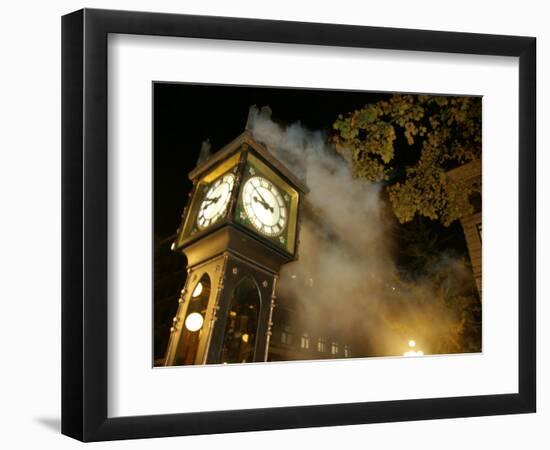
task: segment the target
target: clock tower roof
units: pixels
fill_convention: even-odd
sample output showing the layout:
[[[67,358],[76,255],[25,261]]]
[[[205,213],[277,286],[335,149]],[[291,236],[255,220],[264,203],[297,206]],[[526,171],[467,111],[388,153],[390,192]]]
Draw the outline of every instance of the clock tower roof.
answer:
[[[283,164],[269,152],[265,145],[254,139],[251,132],[246,130],[222,148],[213,154],[206,160],[201,163],[189,173],[189,179],[195,180],[215,166],[229,157],[236,152],[240,150],[243,144],[247,144],[256,153],[292,184],[296,188],[303,193],[307,193],[309,190],[305,184],[297,177]]]

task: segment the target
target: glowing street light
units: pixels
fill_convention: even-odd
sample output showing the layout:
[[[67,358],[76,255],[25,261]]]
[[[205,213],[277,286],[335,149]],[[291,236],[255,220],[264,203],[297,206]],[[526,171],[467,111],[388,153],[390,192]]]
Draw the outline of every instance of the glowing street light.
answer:
[[[204,320],[203,316],[200,313],[196,312],[188,315],[185,321],[185,325],[188,330],[192,332],[198,331],[202,327]]]
[[[404,356],[410,357],[411,356],[422,356],[424,355],[423,351],[419,350],[414,350],[415,346],[416,348],[416,344],[415,340],[409,340],[408,343],[409,348],[411,348],[408,351],[404,352]]]

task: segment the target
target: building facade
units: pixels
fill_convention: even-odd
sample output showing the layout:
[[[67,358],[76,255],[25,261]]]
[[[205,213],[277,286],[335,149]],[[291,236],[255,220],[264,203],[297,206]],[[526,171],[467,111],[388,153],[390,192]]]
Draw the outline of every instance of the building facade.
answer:
[[[482,293],[482,198],[481,194],[482,174],[482,160],[475,160],[446,172],[451,179],[471,185],[475,185],[479,186],[479,192],[472,196],[471,202],[474,207],[474,212],[460,218],[467,245],[473,272],[479,294],[481,299]]]

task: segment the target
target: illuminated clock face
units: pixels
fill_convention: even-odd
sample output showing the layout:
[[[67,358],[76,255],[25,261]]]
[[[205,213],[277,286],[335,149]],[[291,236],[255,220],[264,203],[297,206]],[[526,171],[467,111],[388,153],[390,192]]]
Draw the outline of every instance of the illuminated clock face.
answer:
[[[288,216],[286,207],[280,192],[274,184],[265,178],[259,176],[255,176],[247,180],[243,188],[242,199],[245,212],[252,225],[260,232],[267,236],[277,236],[282,233],[286,225]]]
[[[209,187],[201,204],[199,210],[197,217],[197,226],[201,229],[205,229],[219,220],[225,213],[228,206],[235,180],[234,174],[227,174],[217,180]]]

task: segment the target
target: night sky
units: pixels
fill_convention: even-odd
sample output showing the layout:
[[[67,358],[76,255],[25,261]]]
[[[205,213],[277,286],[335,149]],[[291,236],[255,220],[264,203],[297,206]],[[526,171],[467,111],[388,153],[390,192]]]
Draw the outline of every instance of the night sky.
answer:
[[[345,114],[382,99],[390,96],[386,93],[359,91],[326,90],[170,83],[154,83],[154,234],[156,239],[162,241],[175,234],[181,220],[181,214],[187,202],[192,185],[187,175],[196,165],[202,142],[209,138],[213,152],[220,149],[244,131],[250,105],[269,106],[272,110],[272,120],[282,124],[300,122],[307,128],[330,133],[334,122],[340,114]],[[450,227],[444,227],[438,221],[422,221],[437,236],[441,251],[450,250],[459,255],[467,256],[467,248],[460,223],[456,220]],[[396,155],[392,163],[396,174],[415,162],[419,156],[420,146],[408,146],[400,132],[395,143]],[[415,222],[403,226],[414,230]]]
[[[155,210],[154,223],[156,237],[162,239],[174,234],[179,225],[181,213],[187,201],[188,193],[192,186],[186,175],[195,166],[203,140],[210,139],[213,151],[220,149],[244,131],[250,105],[270,106],[273,111],[273,120],[282,123],[290,123],[299,121],[309,129],[330,131],[339,113],[344,114],[381,99],[386,95],[370,92],[267,88],[186,84],[156,83],[154,89],[154,203]]]
[[[187,174],[195,167],[203,140],[209,139],[214,153],[245,131],[250,105],[269,106],[272,110],[272,120],[282,124],[301,122],[307,129],[324,131],[329,134],[337,117],[389,96],[385,93],[299,89],[163,83],[154,83],[153,88],[154,102],[154,184],[155,286],[155,360],[164,356],[172,318],[176,312],[178,294],[185,281],[185,258],[168,250],[180,223],[182,211],[187,203],[192,186]],[[451,251],[456,255],[468,256],[463,230],[457,220],[449,227],[444,227],[437,221],[421,221],[437,238],[439,252]],[[404,171],[406,166],[415,162],[419,155],[420,148],[409,147],[401,136],[394,142],[397,157],[392,162],[395,171]],[[401,241],[408,234],[416,237],[418,231],[413,220],[410,224],[396,226],[393,232],[398,248],[407,248]],[[396,256],[397,266],[408,267],[411,262],[405,251],[398,250]]]

